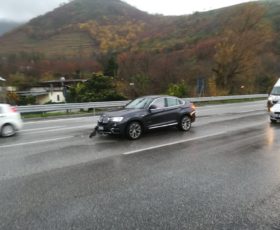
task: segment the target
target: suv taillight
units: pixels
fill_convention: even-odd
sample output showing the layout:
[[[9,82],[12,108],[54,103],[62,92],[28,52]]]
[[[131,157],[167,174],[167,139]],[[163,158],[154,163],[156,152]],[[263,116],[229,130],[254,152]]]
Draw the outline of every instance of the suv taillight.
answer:
[[[194,104],[193,102],[191,106],[194,111],[196,108],[196,106]]]

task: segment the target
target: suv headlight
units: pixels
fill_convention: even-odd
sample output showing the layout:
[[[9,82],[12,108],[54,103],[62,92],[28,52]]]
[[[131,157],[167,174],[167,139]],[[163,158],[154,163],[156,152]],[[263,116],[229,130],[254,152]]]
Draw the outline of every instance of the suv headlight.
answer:
[[[112,117],[111,116],[110,121],[115,122],[121,122],[123,119],[123,117]]]

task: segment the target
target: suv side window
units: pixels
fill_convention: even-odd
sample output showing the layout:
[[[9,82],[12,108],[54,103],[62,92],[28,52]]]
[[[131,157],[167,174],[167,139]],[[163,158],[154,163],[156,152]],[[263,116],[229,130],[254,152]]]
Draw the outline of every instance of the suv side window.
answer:
[[[155,105],[157,109],[161,109],[165,107],[165,103],[164,98],[158,98],[160,99],[156,99],[152,104],[153,105]]]
[[[173,98],[166,98],[167,103],[167,107],[171,107],[179,105],[177,103],[177,100]]]
[[[176,98],[166,98],[167,106],[167,107],[178,106],[182,104],[182,102]]]
[[[185,102],[179,99],[177,99],[178,105],[182,105],[186,103]]]

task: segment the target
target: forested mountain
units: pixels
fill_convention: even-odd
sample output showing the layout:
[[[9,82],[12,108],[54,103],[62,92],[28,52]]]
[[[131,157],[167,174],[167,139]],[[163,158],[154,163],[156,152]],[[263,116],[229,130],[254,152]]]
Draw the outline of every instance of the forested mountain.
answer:
[[[32,20],[27,24],[9,34],[5,35],[0,41],[3,48],[0,52],[2,54],[24,52],[38,52],[43,54],[44,56],[57,58],[57,56],[66,57],[82,56],[92,56],[100,51],[107,52],[105,47],[107,41],[110,43],[116,42],[117,43],[127,42],[135,38],[136,35],[143,27],[142,23],[151,16],[134,8],[125,3],[118,0],[75,0],[58,8],[53,11]],[[112,45],[115,46],[122,46],[123,44]],[[123,41],[118,41],[119,38]]]
[[[56,78],[63,75],[69,78],[82,77],[87,78],[91,72],[101,71],[114,77],[119,90],[126,95],[139,95],[153,93],[166,93],[170,88],[181,89],[188,96],[197,95],[197,82],[202,82],[200,92],[209,95],[257,93],[267,92],[273,83],[280,75],[280,1],[252,2],[201,13],[197,12],[191,15],[179,16],[172,16],[150,15],[135,8],[119,0],[74,0],[44,15],[36,18],[28,23],[0,38],[0,72],[6,76],[12,83],[26,80],[30,83],[42,79]],[[127,87],[131,82],[135,83],[133,89]]]

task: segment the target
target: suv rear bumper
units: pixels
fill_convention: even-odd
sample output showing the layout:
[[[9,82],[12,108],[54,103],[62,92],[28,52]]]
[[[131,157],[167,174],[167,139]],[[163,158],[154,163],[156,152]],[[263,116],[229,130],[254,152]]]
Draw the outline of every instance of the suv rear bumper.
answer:
[[[196,118],[196,114],[194,110],[192,113],[190,113],[191,122],[193,122],[191,123],[195,122]]]

